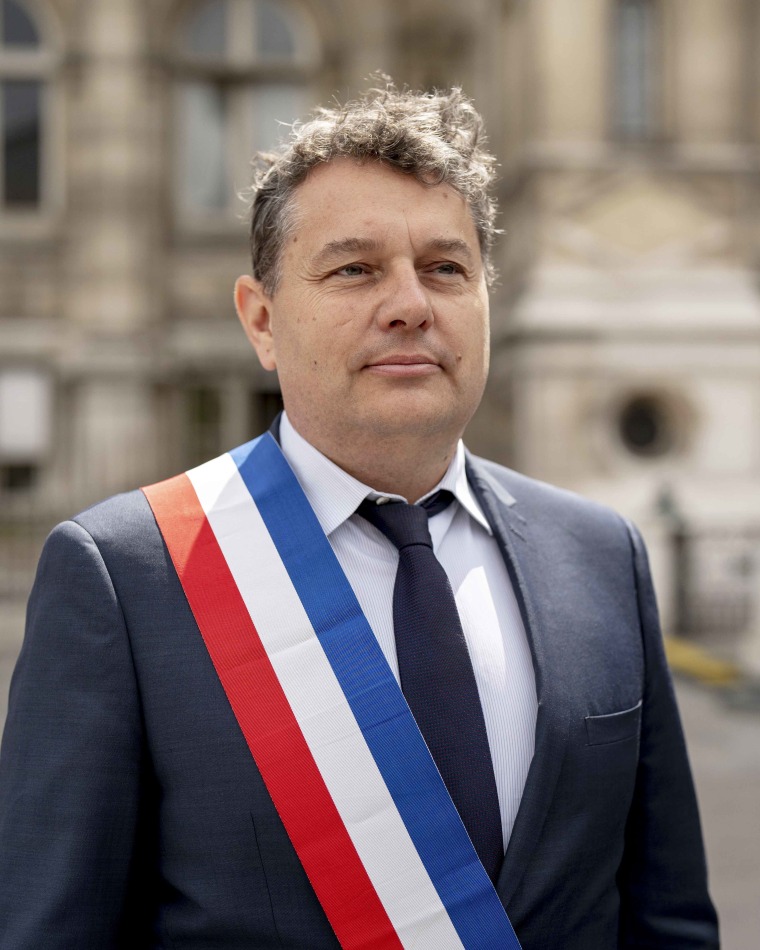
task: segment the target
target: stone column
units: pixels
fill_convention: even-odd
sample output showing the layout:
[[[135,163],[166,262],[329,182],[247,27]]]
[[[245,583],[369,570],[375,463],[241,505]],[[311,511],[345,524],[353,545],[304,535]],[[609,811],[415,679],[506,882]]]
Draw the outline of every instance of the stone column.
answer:
[[[152,90],[143,6],[138,0],[99,0],[80,9],[79,42],[69,68],[68,115],[70,165],[67,198],[64,312],[67,327],[61,354],[62,374],[69,384],[72,423],[69,467],[72,495],[100,495],[150,479],[155,468],[156,420],[152,381],[157,354],[156,325],[160,313],[161,239],[160,183],[162,151],[156,90]]]

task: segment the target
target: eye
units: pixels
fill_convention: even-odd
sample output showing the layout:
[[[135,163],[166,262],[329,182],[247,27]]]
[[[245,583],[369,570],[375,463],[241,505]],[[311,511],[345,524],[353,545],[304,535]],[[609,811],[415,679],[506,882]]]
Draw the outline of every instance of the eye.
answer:
[[[334,272],[340,276],[352,277],[361,276],[366,273],[366,269],[365,265],[354,263],[345,265]]]
[[[463,274],[463,268],[455,262],[446,261],[437,263],[430,269],[435,273],[440,274],[445,276]]]

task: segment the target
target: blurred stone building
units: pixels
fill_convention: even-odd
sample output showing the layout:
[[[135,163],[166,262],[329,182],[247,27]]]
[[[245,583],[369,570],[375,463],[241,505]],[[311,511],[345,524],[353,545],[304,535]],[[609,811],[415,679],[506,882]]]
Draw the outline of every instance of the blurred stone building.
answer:
[[[650,543],[668,628],[717,639],[724,649],[760,666],[760,605],[755,603],[760,517],[760,331],[758,196],[760,9],[751,0],[390,0],[0,0],[0,555],[2,595],[25,591],[41,533],[55,520],[104,495],[174,473],[256,434],[280,407],[275,378],[260,371],[232,312],[231,282],[248,268],[240,192],[247,185],[249,155],[278,141],[285,123],[317,103],[356,92],[375,69],[418,88],[460,83],[484,112],[502,168],[501,281],[493,297],[493,372],[486,399],[467,436],[471,447],[524,471],[611,503],[642,525]]]

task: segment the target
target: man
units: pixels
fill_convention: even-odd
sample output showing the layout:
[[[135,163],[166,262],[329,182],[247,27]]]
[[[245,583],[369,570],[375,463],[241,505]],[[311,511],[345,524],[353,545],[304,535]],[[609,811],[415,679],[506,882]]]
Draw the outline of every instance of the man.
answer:
[[[270,434],[173,480],[99,504],[52,532],[30,602],[27,634],[13,683],[0,769],[0,946],[5,950],[126,947],[226,948],[452,947],[587,950],[718,947],[717,924],[709,898],[695,799],[660,637],[645,554],[636,531],[610,511],[466,454],[459,440],[481,397],[487,373],[493,158],[483,150],[481,121],[461,92],[421,96],[387,87],[302,125],[280,155],[263,158],[252,205],[253,277],[240,277],[234,293],[239,316],[264,368],[278,371],[286,412]]]

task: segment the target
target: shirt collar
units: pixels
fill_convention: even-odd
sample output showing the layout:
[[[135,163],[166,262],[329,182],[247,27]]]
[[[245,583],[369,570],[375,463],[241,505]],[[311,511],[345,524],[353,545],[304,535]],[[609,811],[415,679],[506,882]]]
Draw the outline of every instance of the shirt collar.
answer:
[[[303,438],[293,427],[285,413],[283,412],[280,429],[280,442],[283,453],[295,474],[324,532],[328,536],[352,515],[364,498],[381,498],[381,494],[344,471]],[[446,489],[452,492],[459,504],[491,535],[492,530],[471,490],[466,475],[464,446],[460,439],[455,454],[444,477],[426,497],[440,489]],[[400,499],[400,496],[389,495],[385,497]]]

